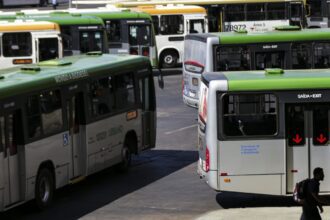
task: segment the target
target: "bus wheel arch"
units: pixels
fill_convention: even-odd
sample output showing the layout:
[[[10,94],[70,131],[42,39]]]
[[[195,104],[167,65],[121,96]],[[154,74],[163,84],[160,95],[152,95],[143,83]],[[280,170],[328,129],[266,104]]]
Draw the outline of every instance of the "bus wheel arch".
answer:
[[[47,161],[42,163],[39,167],[38,172],[36,179],[35,186],[35,201],[36,205],[39,210],[43,210],[49,206],[52,202],[56,186],[55,185],[55,172],[53,163],[49,161]]]
[[[160,55],[160,61],[162,68],[172,68],[177,66],[179,58],[179,52],[177,50],[173,49],[166,49],[162,51]]]
[[[126,136],[125,137],[121,155],[122,159],[121,161],[118,165],[118,170],[122,172],[127,172],[131,164],[132,153],[137,154],[137,136],[134,130],[131,131],[127,132]]]

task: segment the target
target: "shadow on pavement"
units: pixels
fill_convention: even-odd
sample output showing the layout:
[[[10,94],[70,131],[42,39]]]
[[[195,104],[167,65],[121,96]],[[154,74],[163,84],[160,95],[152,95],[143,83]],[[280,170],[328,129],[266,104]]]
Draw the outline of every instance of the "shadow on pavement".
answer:
[[[141,153],[139,156],[133,157],[132,166],[130,170],[126,173],[122,174],[117,173],[114,168],[111,168],[90,176],[85,180],[77,184],[68,186],[56,191],[54,201],[51,207],[42,212],[37,212],[34,208],[31,202],[10,210],[4,213],[0,213],[0,220],[11,219],[22,219],[26,220],[31,219],[35,220],[42,219],[52,220],[65,219],[77,219],[122,197],[128,194],[146,186],[154,182],[195,162],[198,157],[198,153],[194,151],[160,150],[151,150]]]
[[[294,202],[292,196],[277,196],[269,195],[253,194],[245,193],[225,192],[217,193],[216,200],[220,206],[226,209],[233,208],[240,208],[263,207],[279,207],[298,206],[298,204]]]

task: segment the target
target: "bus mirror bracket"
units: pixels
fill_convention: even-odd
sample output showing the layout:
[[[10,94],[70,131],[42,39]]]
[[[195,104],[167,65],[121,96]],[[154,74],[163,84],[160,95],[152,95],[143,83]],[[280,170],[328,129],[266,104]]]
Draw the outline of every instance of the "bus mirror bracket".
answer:
[[[159,67],[158,71],[159,69],[158,78],[158,84],[161,89],[164,89],[164,84],[163,75],[161,70]]]

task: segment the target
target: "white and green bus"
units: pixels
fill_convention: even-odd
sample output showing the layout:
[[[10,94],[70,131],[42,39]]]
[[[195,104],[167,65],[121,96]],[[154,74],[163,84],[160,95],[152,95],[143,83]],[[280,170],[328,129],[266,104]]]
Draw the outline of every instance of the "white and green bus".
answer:
[[[156,125],[156,105],[152,69],[148,58],[140,56],[120,55],[105,55],[90,52],[85,55],[74,56],[55,60],[45,61],[38,64],[25,66],[20,69],[1,70],[0,82],[0,178],[0,211],[4,211],[30,200],[34,198],[39,208],[44,209],[51,203],[55,190],[68,184],[77,182],[89,175],[114,165],[121,169],[127,169],[130,164],[132,154],[137,154],[143,150],[155,147]]]
[[[183,80],[182,93],[184,103],[195,108],[198,104],[200,79],[202,72],[247,70],[263,70],[267,68],[300,69],[330,68],[330,28],[318,29],[304,29],[300,30],[298,26],[283,26],[277,27],[275,31],[253,33],[241,32],[226,32],[203,34],[192,34],[185,36],[185,40],[183,64]]]
[[[330,146],[329,142],[330,132],[330,69],[297,70],[267,69],[260,71],[207,72],[203,74],[200,90],[198,129],[198,144],[199,154],[198,171],[200,176],[205,179],[208,185],[215,190],[280,195],[292,194],[295,183],[303,179],[313,176],[313,168],[318,167],[323,167],[326,176],[330,176]],[[330,179],[326,178],[321,185],[321,192],[330,192]]]

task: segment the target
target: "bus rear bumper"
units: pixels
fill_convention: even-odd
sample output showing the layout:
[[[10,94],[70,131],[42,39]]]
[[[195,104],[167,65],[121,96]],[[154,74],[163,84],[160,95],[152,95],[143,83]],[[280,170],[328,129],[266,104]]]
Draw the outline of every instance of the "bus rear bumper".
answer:
[[[183,102],[190,107],[197,108],[198,108],[198,99],[189,97],[184,95],[183,96]]]

